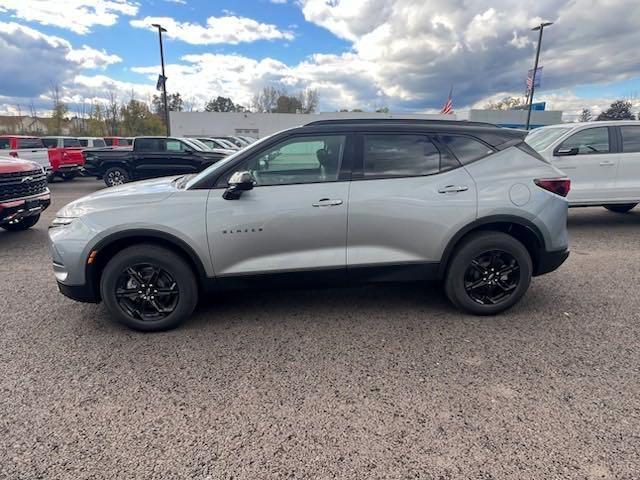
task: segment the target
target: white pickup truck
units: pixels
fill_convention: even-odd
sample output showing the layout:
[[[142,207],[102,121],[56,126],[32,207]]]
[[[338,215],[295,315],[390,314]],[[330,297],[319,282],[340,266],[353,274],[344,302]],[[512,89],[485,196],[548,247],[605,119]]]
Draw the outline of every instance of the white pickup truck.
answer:
[[[0,135],[0,154],[5,154],[11,157],[30,161],[35,163],[44,168],[45,172],[48,176],[52,173],[52,167],[49,158],[49,153],[47,149],[40,138],[31,136],[13,135]]]
[[[590,122],[551,125],[533,130],[526,138],[526,143],[532,147],[546,160],[565,173],[571,179],[571,189],[567,198],[571,207],[588,206],[603,206],[611,211],[625,213],[634,208],[640,201],[640,121],[596,121]]]

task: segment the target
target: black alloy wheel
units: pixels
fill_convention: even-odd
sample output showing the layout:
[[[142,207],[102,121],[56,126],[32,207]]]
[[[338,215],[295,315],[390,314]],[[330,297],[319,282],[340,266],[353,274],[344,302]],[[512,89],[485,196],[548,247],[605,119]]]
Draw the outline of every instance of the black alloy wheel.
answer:
[[[497,250],[492,250],[480,254],[474,258],[465,273],[464,280],[465,291],[472,300],[482,305],[495,305],[505,301],[511,296],[518,286],[520,279],[520,267],[516,259],[508,252]]]
[[[121,272],[116,283],[115,296],[120,308],[134,319],[144,321],[155,321],[162,320],[175,311],[179,300],[180,292],[177,284],[172,275],[157,265],[144,263],[130,266]]]

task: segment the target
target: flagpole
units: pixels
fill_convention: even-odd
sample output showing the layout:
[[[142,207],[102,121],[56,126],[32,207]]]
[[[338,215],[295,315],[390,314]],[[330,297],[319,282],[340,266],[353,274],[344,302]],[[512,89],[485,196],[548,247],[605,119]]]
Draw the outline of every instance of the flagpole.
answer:
[[[170,134],[169,113],[167,96],[165,71],[162,33],[168,31],[158,24],[153,24],[153,26],[157,28],[159,33],[159,43],[160,47],[161,67],[162,83],[163,91],[163,100],[165,117],[166,129],[166,136],[169,138]]]

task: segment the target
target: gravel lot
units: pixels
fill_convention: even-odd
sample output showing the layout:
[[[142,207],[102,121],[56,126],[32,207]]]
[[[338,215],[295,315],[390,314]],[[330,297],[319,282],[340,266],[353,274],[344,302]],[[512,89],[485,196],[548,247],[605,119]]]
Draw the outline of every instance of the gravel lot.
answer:
[[[493,318],[476,318],[455,312],[436,287],[376,286],[348,289],[225,294],[200,307],[192,321],[176,331],[143,335],[111,323],[103,306],[75,303],[57,293],[46,245],[46,227],[59,207],[104,185],[90,178],[52,184],[54,203],[34,230],[15,234],[0,232],[0,478],[19,479],[53,478],[262,479],[286,478],[493,479],[636,479],[640,474],[640,207],[624,216],[597,207],[570,211],[571,257],[556,273],[534,279],[526,299],[507,314]]]

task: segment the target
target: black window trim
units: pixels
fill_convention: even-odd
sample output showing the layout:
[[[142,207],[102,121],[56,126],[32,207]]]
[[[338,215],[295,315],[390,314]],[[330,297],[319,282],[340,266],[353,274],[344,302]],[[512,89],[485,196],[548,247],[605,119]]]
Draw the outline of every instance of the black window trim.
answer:
[[[455,133],[445,133],[439,132],[436,136],[438,141],[446,151],[456,159],[459,165],[462,166],[470,165],[474,163],[485,159],[496,153],[512,146],[516,146],[525,140],[519,140],[515,141],[513,140],[499,146],[505,148],[500,148],[492,146],[485,141],[472,135],[464,133],[463,134]],[[443,136],[450,136],[463,137],[480,143],[486,146],[492,153],[483,156],[463,164],[461,160],[456,156],[452,149],[448,147],[446,143],[440,138]]]
[[[617,127],[605,125],[601,126],[594,125],[589,127],[580,129],[571,133],[571,134],[567,136],[553,149],[553,157],[562,157],[561,155],[557,155],[558,150],[561,149],[563,144],[572,137],[584,131],[595,129],[606,128],[608,133],[609,151],[607,152],[601,152],[579,153],[570,156],[599,155],[605,155],[619,153],[621,152],[621,143],[618,137],[621,133],[615,131]]]
[[[229,185],[218,185],[219,181],[226,176],[229,171],[233,170],[236,166],[261,154],[278,144],[297,137],[301,137],[306,138],[316,136],[345,136],[345,143],[337,180],[310,182],[302,182],[268,185],[255,185],[254,188],[297,185],[305,185],[348,182],[352,180],[352,164],[357,152],[354,151],[350,157],[346,156],[350,148],[355,148],[353,132],[345,131],[333,131],[331,132],[297,132],[294,134],[274,137],[273,141],[266,144],[260,149],[243,156],[231,164],[223,171],[218,173],[209,184],[208,189],[213,190],[227,189]]]

